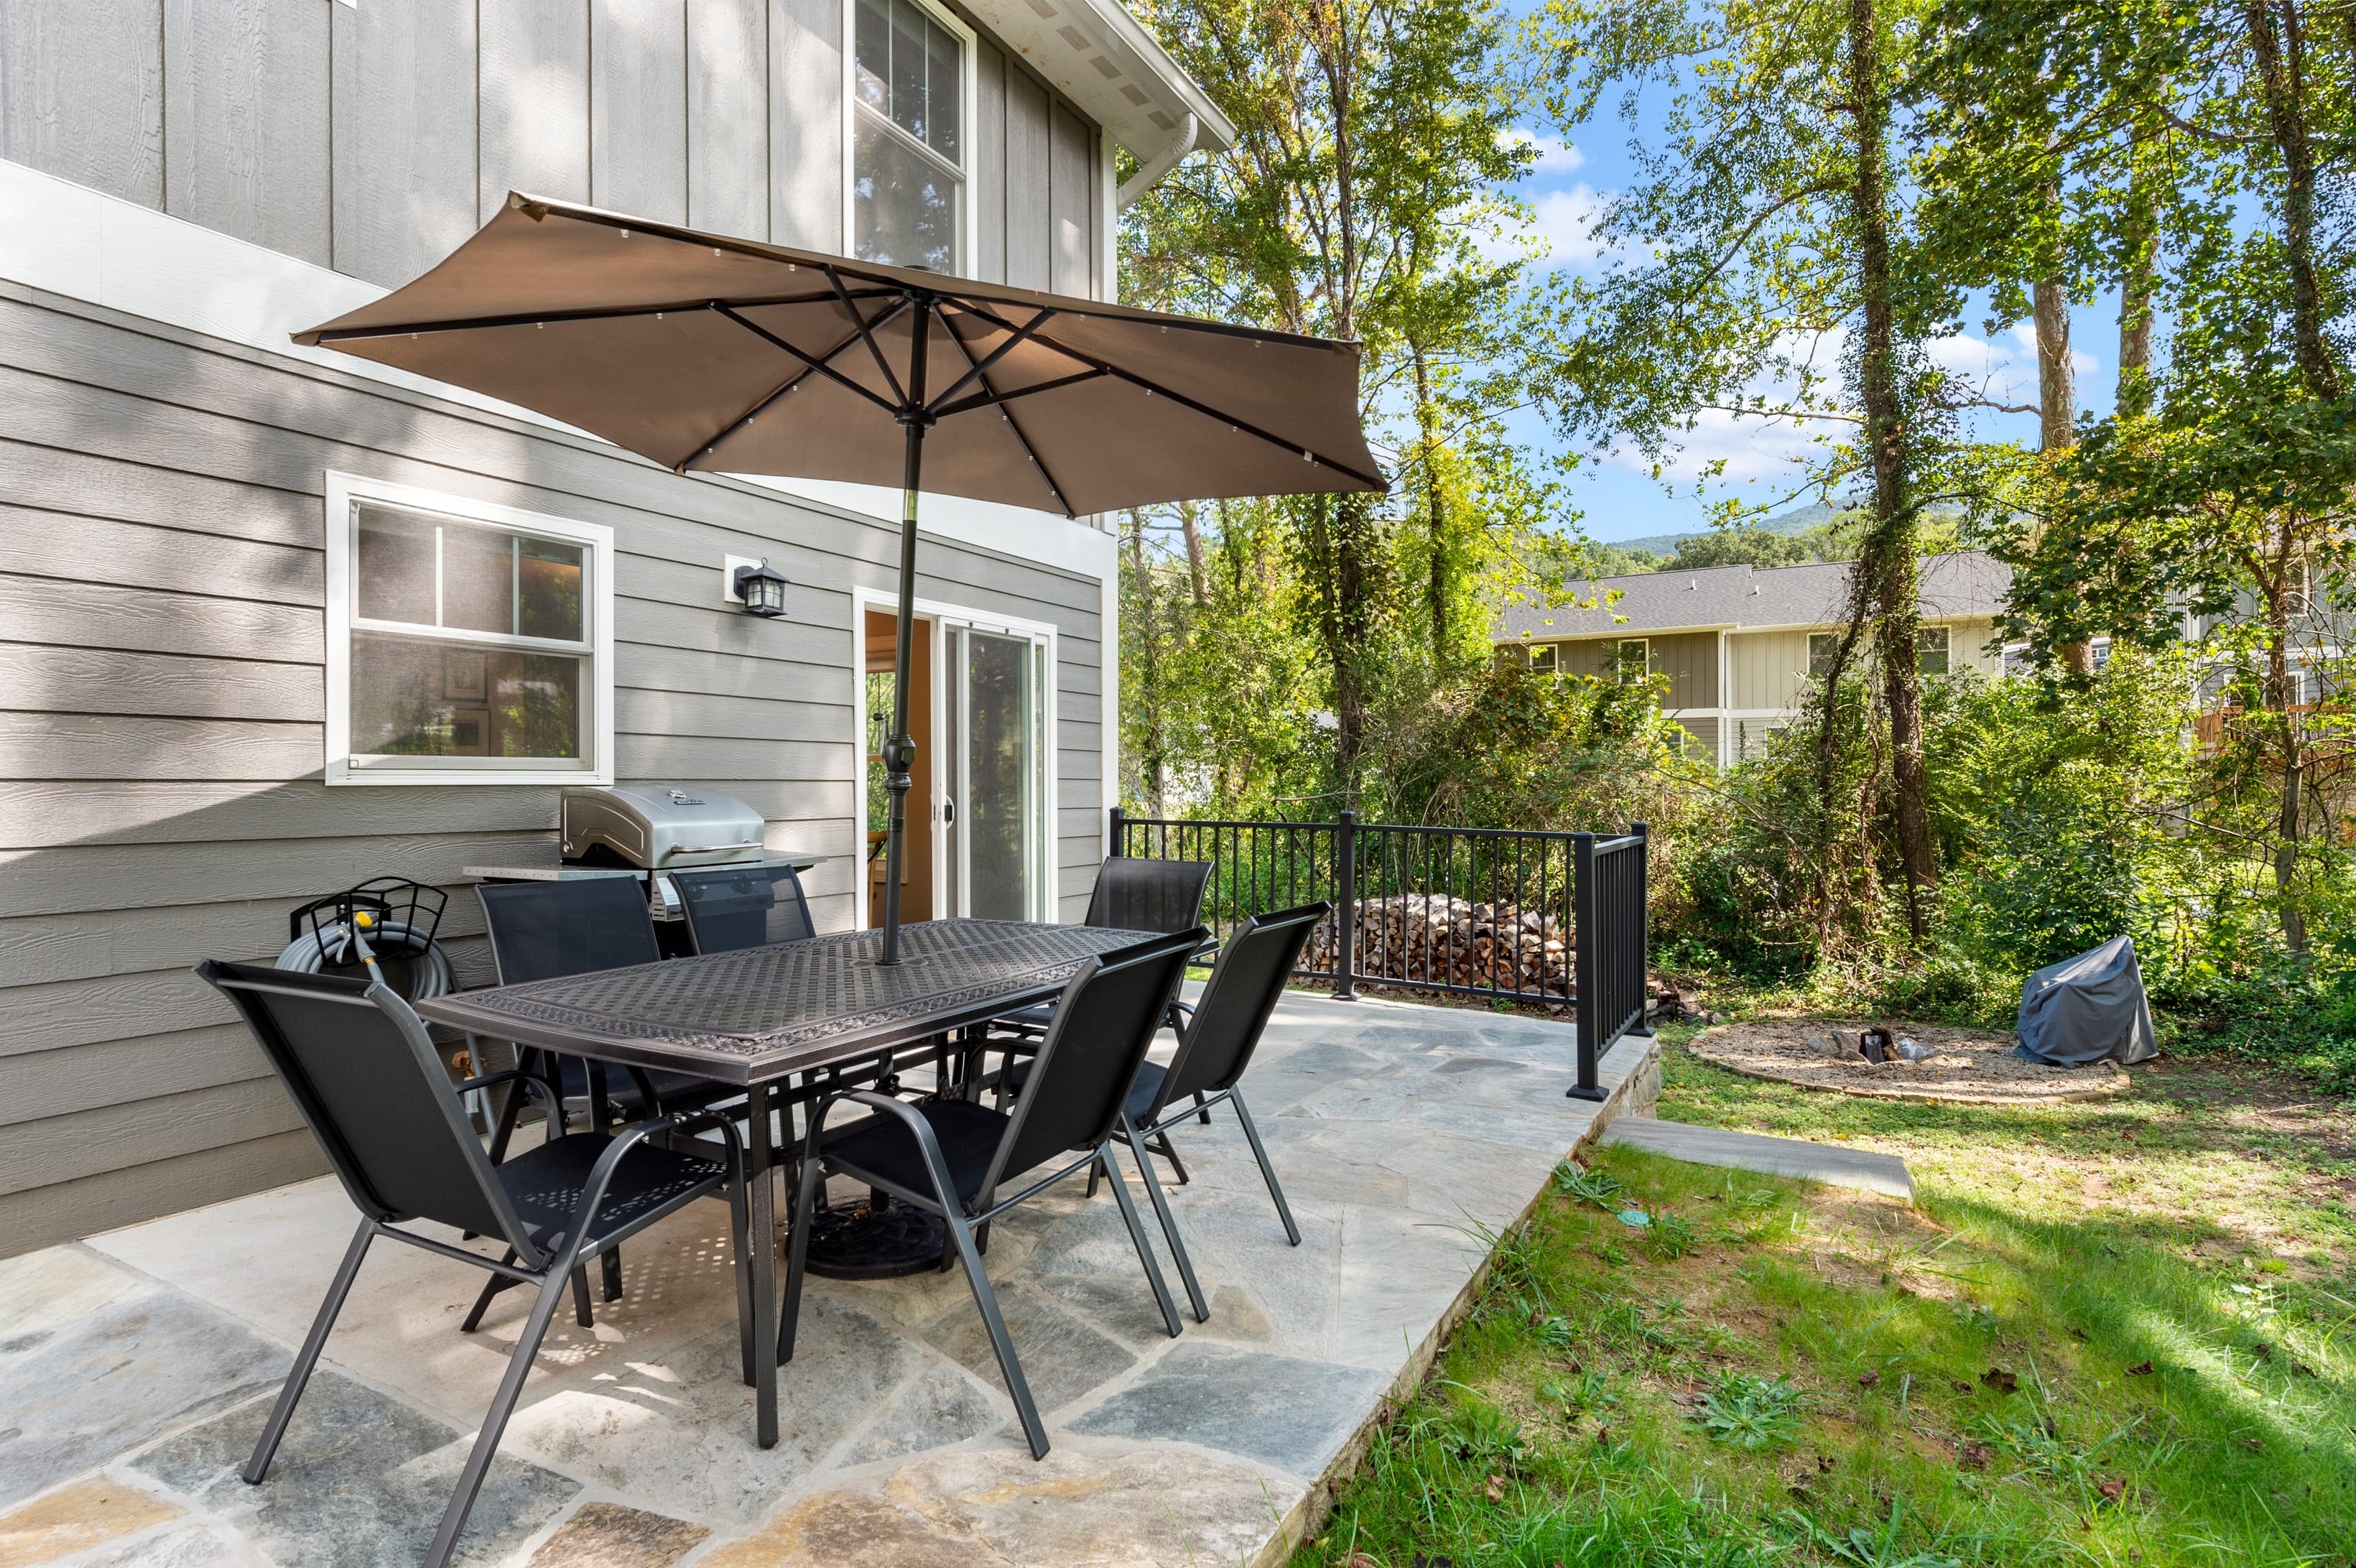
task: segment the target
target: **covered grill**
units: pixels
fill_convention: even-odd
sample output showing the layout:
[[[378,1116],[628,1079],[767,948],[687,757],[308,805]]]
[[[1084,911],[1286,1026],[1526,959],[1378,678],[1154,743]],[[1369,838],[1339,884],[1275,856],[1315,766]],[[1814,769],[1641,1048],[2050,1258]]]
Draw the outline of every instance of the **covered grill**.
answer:
[[[764,854],[764,820],[753,808],[734,797],[715,789],[634,785],[565,789],[561,799],[561,855],[567,864],[667,871],[762,860]]]

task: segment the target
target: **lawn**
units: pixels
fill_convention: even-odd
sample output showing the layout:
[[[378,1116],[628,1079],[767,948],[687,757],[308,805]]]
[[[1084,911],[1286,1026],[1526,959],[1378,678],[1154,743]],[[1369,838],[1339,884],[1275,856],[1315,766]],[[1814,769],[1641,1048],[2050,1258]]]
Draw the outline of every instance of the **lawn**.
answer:
[[[2136,1070],[2134,1094],[2118,1101],[2017,1111],[1872,1101],[1739,1079],[1670,1046],[1662,1116],[1897,1152],[1914,1170],[1918,1205],[1606,1149],[1584,1174],[1565,1166],[1526,1227],[1501,1239],[1487,1290],[1417,1398],[1380,1436],[1330,1520],[1292,1562],[1344,1568],[1633,1565],[2342,1564],[2356,1562],[2356,1173],[2345,1102],[2246,1069],[2172,1061]]]

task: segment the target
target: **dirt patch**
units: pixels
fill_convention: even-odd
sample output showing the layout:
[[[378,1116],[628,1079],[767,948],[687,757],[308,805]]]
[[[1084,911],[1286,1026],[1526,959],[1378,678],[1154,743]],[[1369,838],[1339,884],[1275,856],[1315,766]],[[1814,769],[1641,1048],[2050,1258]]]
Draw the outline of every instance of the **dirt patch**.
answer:
[[[1940,1053],[1922,1062],[1892,1061],[1876,1064],[1858,1055],[1827,1056],[1808,1043],[1839,1030],[1854,1034],[1868,1025],[1849,1020],[1771,1019],[1719,1026],[1698,1035],[1687,1047],[1695,1055],[1740,1075],[1865,1097],[1939,1102],[2000,1105],[2031,1105],[2097,1099],[2125,1093],[2131,1085],[2126,1070],[2110,1062],[2075,1069],[2041,1066],[2012,1055],[2015,1040],[2009,1035],[1932,1025],[1906,1025],[1896,1031]]]

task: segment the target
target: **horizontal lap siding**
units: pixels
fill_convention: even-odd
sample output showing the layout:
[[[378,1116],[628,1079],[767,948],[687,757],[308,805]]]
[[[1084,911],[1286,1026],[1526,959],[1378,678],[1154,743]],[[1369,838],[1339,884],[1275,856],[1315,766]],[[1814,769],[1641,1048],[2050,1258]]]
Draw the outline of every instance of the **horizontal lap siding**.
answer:
[[[250,1038],[187,967],[201,957],[273,955],[292,905],[378,874],[410,875],[449,896],[443,930],[463,983],[490,978],[479,910],[461,866],[552,854],[555,787],[327,789],[319,780],[324,736],[324,472],[338,469],[613,527],[616,539],[616,753],[622,779],[723,787],[762,811],[776,846],[842,855],[853,849],[851,591],[890,586],[897,532],[734,481],[680,478],[586,442],[0,284],[0,1254],[316,1173],[319,1159]],[[1095,867],[1102,712],[1098,581],[927,537],[918,594],[1058,628],[1058,895],[1076,918]],[[766,623],[723,607],[718,577],[723,553],[766,555],[791,579],[787,619]],[[848,923],[855,861],[833,861],[808,879],[821,927]]]

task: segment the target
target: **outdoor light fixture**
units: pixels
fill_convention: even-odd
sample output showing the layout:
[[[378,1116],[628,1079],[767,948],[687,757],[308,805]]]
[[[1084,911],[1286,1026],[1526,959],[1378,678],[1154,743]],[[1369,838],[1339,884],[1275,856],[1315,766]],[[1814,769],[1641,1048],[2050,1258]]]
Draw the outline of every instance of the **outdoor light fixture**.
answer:
[[[742,604],[746,614],[766,618],[780,618],[786,613],[785,594],[788,580],[763,560],[755,562],[737,557],[728,557],[723,568],[727,599]]]

